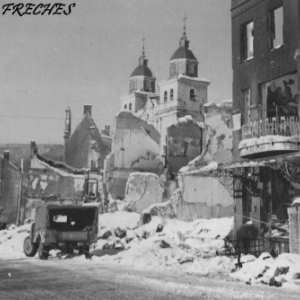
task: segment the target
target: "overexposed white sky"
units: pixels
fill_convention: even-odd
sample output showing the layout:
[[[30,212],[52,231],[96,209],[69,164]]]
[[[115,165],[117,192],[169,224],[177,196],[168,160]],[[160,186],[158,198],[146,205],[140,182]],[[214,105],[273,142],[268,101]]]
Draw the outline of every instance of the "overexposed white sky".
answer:
[[[120,107],[120,96],[128,92],[130,74],[138,64],[141,53],[143,35],[145,35],[145,50],[151,69],[158,81],[167,78],[169,73],[169,60],[177,48],[183,29],[183,16],[187,14],[187,35],[190,41],[190,47],[199,62],[199,76],[211,80],[208,92],[208,100],[218,102],[231,96],[232,81],[231,58],[231,31],[230,0],[75,0],[59,1],[67,4],[76,3],[70,15],[19,16],[8,13],[2,15],[2,5],[9,3],[5,0],[1,0],[0,29],[0,143],[29,143],[32,139],[39,143],[63,143],[65,107],[71,106],[73,131],[82,118],[84,102],[93,104],[93,117],[100,131],[107,124],[113,125],[114,117]],[[36,5],[42,1],[32,0]]]

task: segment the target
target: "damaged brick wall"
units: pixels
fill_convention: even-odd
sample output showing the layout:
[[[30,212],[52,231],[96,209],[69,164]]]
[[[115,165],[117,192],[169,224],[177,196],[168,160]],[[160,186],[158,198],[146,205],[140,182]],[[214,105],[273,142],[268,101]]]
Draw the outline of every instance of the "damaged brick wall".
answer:
[[[231,104],[229,107],[217,108],[211,107],[207,108],[205,123],[207,128],[210,128],[209,133],[208,142],[207,140],[208,149],[207,149],[211,159],[221,164],[228,163],[232,161],[232,150],[233,146],[232,141],[233,136],[232,133],[233,129],[232,123],[231,108]],[[208,132],[208,130],[205,131]]]
[[[16,223],[17,217],[18,207],[18,203],[20,195],[21,179],[21,172],[13,165],[9,161],[9,157],[7,158],[0,156],[0,177],[1,175],[0,207],[2,208],[2,212],[0,215],[0,223],[9,224]]]
[[[28,198],[42,199],[47,200],[64,200],[81,201],[84,189],[85,177],[84,175],[77,175],[70,173],[64,171],[57,168],[52,167],[44,162],[41,162],[35,155],[31,160],[31,168],[29,174],[28,194]]]
[[[199,126],[193,119],[190,115],[182,118],[181,117],[178,121],[167,128],[167,141],[168,145],[167,150],[167,158],[168,168],[169,172],[177,174],[180,168],[186,165],[200,154],[202,150],[202,130]]]
[[[177,217],[179,220],[188,221],[194,220],[200,218],[207,219],[233,216],[233,198],[225,187],[215,177],[205,176],[194,174],[188,174],[184,175],[180,174],[178,179],[179,187],[179,191],[174,197],[173,201],[175,204]]]
[[[162,181],[158,175],[151,173],[144,173],[134,172],[136,173],[131,173],[128,179],[126,186],[126,197],[125,201],[128,201],[130,209],[135,212],[140,213],[144,210],[148,208],[152,205],[156,203],[160,203],[164,201],[165,194],[165,190],[164,185]]]
[[[28,193],[30,198],[47,199],[58,200],[56,199],[66,200],[81,201],[84,188],[84,180],[85,180],[83,175],[69,176],[63,176],[59,174],[52,170],[46,168],[43,170],[31,170],[30,172],[29,189]]]

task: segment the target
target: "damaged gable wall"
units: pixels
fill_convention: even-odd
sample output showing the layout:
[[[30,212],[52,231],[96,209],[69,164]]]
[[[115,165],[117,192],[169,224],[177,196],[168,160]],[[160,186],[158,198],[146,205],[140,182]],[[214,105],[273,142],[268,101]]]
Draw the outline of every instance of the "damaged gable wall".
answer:
[[[163,160],[160,154],[160,135],[155,128],[139,118],[134,116],[129,112],[120,112],[116,119],[116,130],[113,138],[112,153],[108,158],[106,163],[108,175],[106,175],[107,181],[107,187],[113,198],[124,198],[126,182],[130,173],[135,171],[146,172],[152,172],[158,174],[163,172]]]
[[[116,131],[113,140],[113,149],[115,157],[114,162],[114,168],[131,168],[142,171],[151,171],[155,173],[159,172],[159,165],[161,161],[159,150],[160,136],[153,126],[127,112],[123,112],[118,115],[116,125]]]
[[[102,169],[105,157],[110,153],[110,148],[107,144],[102,141],[101,135],[98,129],[89,114],[86,114],[83,119],[69,139],[66,141],[65,154],[65,162],[69,165],[76,168],[85,168]]]

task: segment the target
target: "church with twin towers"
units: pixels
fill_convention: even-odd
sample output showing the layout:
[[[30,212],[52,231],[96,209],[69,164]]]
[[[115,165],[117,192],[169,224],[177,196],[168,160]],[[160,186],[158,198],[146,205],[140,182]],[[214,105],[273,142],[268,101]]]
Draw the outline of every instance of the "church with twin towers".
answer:
[[[144,40],[143,41],[142,53],[138,61],[138,66],[134,69],[129,78],[129,89],[127,94],[121,97],[121,111],[127,111],[147,122],[155,127],[161,135],[161,140],[165,141],[166,131],[168,125],[187,115],[191,116],[198,122],[204,122],[203,105],[207,103],[207,91],[210,81],[203,78],[198,77],[198,67],[199,63],[196,57],[190,48],[190,42],[187,37],[186,28],[186,16],[184,22],[183,34],[179,40],[179,46],[169,60],[169,74],[167,78],[157,83],[154,75],[148,64],[148,60],[145,53]]]

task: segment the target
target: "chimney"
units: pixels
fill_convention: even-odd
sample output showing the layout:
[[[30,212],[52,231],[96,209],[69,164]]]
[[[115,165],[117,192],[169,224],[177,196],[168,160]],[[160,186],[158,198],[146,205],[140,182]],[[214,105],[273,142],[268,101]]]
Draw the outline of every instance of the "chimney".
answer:
[[[90,104],[84,104],[84,115],[88,114],[87,113],[91,116],[92,116],[92,105]]]
[[[65,129],[64,136],[65,140],[69,138],[71,133],[71,112],[70,107],[67,107],[66,111],[65,109],[66,114],[65,121]]]
[[[109,125],[105,125],[105,129],[103,130],[101,130],[101,134],[103,135],[110,136],[110,126]]]
[[[10,155],[10,151],[9,150],[5,150],[4,153],[4,159],[7,161],[9,161]]]
[[[107,136],[110,136],[110,126],[109,125],[105,125],[105,132]]]

